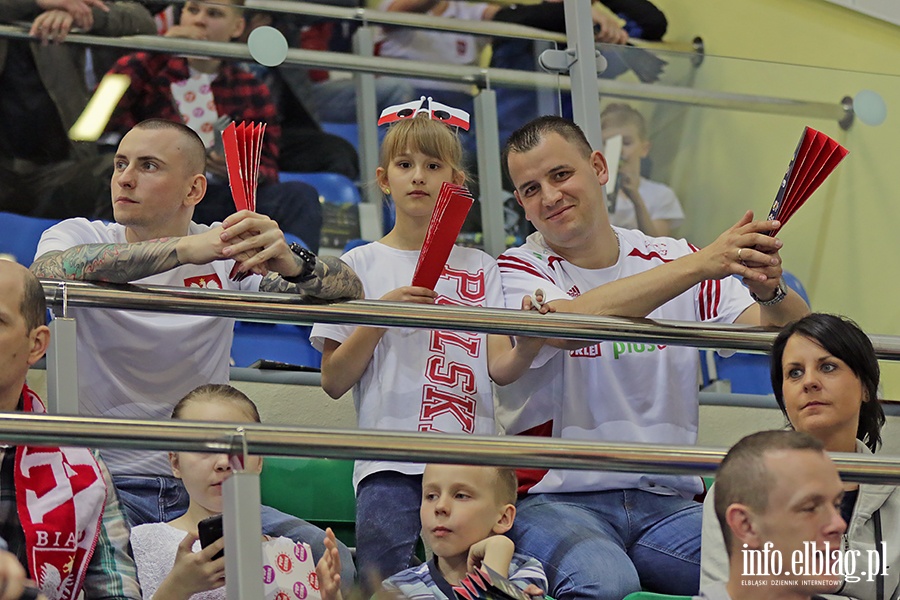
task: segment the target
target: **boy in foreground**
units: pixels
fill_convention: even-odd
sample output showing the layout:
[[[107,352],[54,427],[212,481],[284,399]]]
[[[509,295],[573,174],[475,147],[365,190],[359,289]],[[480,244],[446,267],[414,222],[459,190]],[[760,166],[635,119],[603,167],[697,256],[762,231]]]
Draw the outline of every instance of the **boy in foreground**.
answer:
[[[423,494],[421,507],[422,535],[426,544],[434,553],[432,560],[401,572],[384,581],[382,587],[387,595],[419,599],[449,600],[455,597],[452,589],[473,569],[486,566],[501,574],[507,574],[509,580],[531,596],[543,596],[546,580],[543,569],[536,560],[516,553],[514,543],[504,535],[512,526],[516,512],[515,505],[517,482],[514,470],[506,468],[457,465],[429,464],[423,474]],[[328,528],[325,543],[327,551],[317,565],[322,600],[342,600],[340,589],[341,566],[333,532]]]

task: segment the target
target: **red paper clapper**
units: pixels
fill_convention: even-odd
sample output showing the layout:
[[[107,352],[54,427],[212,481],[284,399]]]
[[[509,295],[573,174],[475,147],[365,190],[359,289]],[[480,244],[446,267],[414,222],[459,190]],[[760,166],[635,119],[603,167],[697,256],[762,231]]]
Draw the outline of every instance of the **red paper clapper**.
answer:
[[[438,195],[411,285],[424,287],[434,290],[461,229],[467,214],[473,203],[473,198],[466,187],[444,182]]]
[[[266,125],[262,123],[257,124],[241,122],[237,127],[234,123],[229,124],[222,133],[226,164],[229,182],[236,209],[255,211],[256,207],[256,193],[263,138]]]
[[[785,175],[768,216],[768,220],[779,220],[782,228],[789,219],[824,181],[846,155],[849,151],[824,133],[806,127]],[[769,233],[773,236],[777,234],[776,230]]]

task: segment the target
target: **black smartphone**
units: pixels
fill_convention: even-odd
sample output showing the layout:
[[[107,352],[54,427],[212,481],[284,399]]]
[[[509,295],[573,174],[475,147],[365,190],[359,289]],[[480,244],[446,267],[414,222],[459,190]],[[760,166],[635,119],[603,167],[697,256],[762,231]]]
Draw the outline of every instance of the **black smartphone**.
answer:
[[[219,539],[223,537],[223,524],[222,515],[218,514],[201,520],[198,524],[198,531],[201,547],[205,548]],[[224,549],[213,557],[213,561],[221,558],[224,554]]]

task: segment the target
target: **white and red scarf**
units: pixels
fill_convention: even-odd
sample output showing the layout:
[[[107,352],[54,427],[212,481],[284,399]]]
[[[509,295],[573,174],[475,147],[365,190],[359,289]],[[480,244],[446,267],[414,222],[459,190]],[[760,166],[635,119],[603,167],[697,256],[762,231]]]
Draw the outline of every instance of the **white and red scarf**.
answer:
[[[42,592],[51,600],[70,600],[77,597],[84,582],[86,572],[98,539],[107,495],[107,487],[96,459],[89,449],[72,447],[40,447],[19,445],[16,450],[15,481],[17,508],[24,534],[31,577],[37,581]],[[23,411],[41,414],[47,412],[39,397],[26,386],[23,390]]]

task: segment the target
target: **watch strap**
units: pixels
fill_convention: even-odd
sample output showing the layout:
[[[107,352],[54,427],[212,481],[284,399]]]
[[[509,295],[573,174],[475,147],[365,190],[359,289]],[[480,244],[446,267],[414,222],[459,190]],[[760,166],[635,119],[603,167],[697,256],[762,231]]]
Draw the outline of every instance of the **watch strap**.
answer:
[[[290,283],[297,284],[307,282],[315,277],[315,269],[317,262],[317,257],[313,252],[293,241],[289,246],[293,254],[299,258],[302,265],[300,273],[293,277],[282,277]]]
[[[763,301],[751,291],[750,294],[753,300],[761,306],[773,306],[783,301],[788,294],[787,287],[783,279],[781,279],[775,290],[775,294],[771,299]]]

